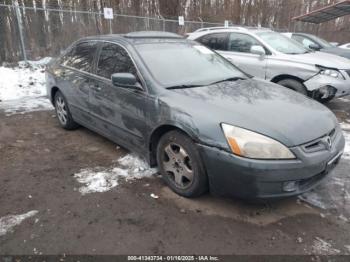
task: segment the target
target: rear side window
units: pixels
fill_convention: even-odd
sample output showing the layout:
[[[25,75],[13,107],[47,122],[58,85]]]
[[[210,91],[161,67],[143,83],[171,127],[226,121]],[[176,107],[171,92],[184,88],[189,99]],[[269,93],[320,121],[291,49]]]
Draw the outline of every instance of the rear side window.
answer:
[[[97,43],[95,42],[83,42],[78,44],[64,57],[64,61],[63,64],[86,72],[92,72],[94,56],[97,49]]]
[[[125,49],[120,46],[116,44],[112,44],[106,43],[108,44],[104,44],[101,50],[97,68],[97,75],[111,80],[111,75],[115,73],[130,73],[136,75],[136,69],[130,57]]]
[[[200,38],[198,41],[204,45],[214,50],[221,50],[226,51],[227,49],[227,33],[214,33],[216,34],[212,34],[206,35]]]
[[[256,39],[249,35],[238,33],[231,33],[229,39],[228,49],[229,51],[246,53],[250,53],[251,51],[251,47],[255,45],[257,45],[261,46],[261,45]]]

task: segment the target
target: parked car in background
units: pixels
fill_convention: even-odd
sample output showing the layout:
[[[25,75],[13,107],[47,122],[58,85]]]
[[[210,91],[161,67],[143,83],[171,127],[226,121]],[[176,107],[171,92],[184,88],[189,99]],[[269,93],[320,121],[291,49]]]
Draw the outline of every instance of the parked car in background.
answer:
[[[286,36],[295,40],[302,44],[303,44],[304,47],[309,48],[315,51],[318,51],[332,54],[341,56],[345,58],[350,59],[350,50],[348,50],[341,48],[336,45],[338,43],[330,43],[327,41],[321,38],[311,34],[301,33],[282,33]]]
[[[74,129],[80,124],[105,136],[128,149],[145,156],[151,166],[158,166],[165,181],[174,192],[186,197],[198,196],[209,190],[216,194],[252,198],[286,197],[307,191],[321,181],[338,163],[343,151],[345,141],[336,118],[328,108],[295,92],[263,80],[253,79],[221,56],[204,46],[171,33],[157,32],[139,32],[123,35],[112,35],[83,38],[75,43],[60,57],[49,65],[46,72],[48,95],[56,109],[59,123],[64,129]]]
[[[340,45],[339,48],[348,49],[350,50],[350,43],[345,43],[347,44]]]
[[[189,34],[188,38],[199,42],[216,51],[246,72],[256,77],[274,82],[286,87],[324,102],[328,101],[335,97],[347,96],[350,92],[350,60],[334,55],[312,51],[304,47],[295,41],[279,33],[266,29],[234,27],[229,28],[207,28],[201,29]]]

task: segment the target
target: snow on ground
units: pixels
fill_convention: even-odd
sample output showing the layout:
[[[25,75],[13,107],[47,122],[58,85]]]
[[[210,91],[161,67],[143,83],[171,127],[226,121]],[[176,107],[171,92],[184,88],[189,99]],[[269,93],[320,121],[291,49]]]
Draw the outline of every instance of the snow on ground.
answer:
[[[332,244],[316,236],[312,246],[312,253],[318,255],[336,255],[340,253],[341,251],[337,249],[333,248]]]
[[[345,132],[344,130],[343,134],[344,132],[345,144],[344,153],[342,158],[345,159],[349,160],[350,158],[350,130],[349,132]]]
[[[37,210],[33,210],[24,214],[18,215],[11,215],[0,218],[0,236],[6,235],[7,233],[12,231],[14,227],[22,223],[24,220],[36,215],[38,212]]]
[[[99,192],[105,192],[110,190],[115,187],[119,184],[120,179],[128,180],[139,179],[145,177],[150,177],[158,171],[149,167],[147,163],[134,155],[129,154],[117,160],[118,166],[110,168],[89,168],[81,170],[80,172],[74,175],[78,182],[84,185],[79,188],[79,192],[83,195],[90,193]]]
[[[26,64],[20,61],[18,66],[13,68],[1,66],[0,69],[0,109],[4,110],[7,115],[36,111],[54,109],[46,97],[45,74],[45,65],[49,62],[51,58],[45,58],[38,61],[29,61],[27,66]]]

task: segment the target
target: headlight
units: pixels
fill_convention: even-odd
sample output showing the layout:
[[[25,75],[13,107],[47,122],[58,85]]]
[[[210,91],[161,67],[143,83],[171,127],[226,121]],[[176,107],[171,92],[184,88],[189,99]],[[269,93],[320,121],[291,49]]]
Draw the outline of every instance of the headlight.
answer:
[[[335,69],[319,68],[321,69],[320,72],[321,75],[324,75],[332,77],[337,78],[345,79],[343,75],[342,76],[341,72]]]
[[[270,138],[248,130],[226,124],[221,124],[224,133],[226,137],[228,143],[233,153],[239,156],[256,159],[295,159],[294,154],[285,146],[279,142]]]

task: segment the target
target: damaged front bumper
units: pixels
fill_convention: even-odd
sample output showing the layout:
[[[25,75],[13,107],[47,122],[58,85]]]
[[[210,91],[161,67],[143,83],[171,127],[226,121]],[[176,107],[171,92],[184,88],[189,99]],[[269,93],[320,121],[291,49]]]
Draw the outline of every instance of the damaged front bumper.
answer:
[[[260,160],[243,158],[217,148],[204,145],[198,145],[207,173],[209,179],[210,191],[215,195],[235,197],[249,199],[283,198],[301,194],[309,190],[319,183],[337,164],[344,150],[345,140],[339,128],[332,139],[333,143],[331,148],[321,150],[305,151],[306,146],[315,144],[314,140],[307,144],[290,148],[298,158],[291,160]]]
[[[322,99],[326,99],[336,97],[342,97],[350,94],[350,78],[348,70],[339,70],[343,78],[335,78],[330,76],[318,74],[304,82],[304,84],[308,91],[311,92],[313,97],[319,97]]]

